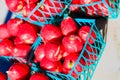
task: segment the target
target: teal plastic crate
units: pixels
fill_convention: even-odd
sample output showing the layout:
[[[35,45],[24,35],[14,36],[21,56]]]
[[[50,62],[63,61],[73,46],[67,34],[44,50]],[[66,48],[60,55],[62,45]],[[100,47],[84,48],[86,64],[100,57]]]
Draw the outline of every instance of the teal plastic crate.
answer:
[[[75,80],[77,79],[73,77],[72,74],[73,72],[77,74],[78,78],[78,80],[92,80],[92,77],[95,70],[99,61],[101,58],[103,51],[105,47],[105,43],[102,36],[97,28],[96,24],[94,19],[85,19],[75,18],[75,20],[78,24],[79,26],[86,25],[90,25],[91,27],[90,31],[88,35],[86,43],[85,43],[83,48],[74,66],[68,74],[65,74],[56,72],[46,71],[39,68],[37,66],[35,63],[32,63],[31,69],[32,71],[30,72],[39,71],[44,73],[52,80]],[[20,62],[28,64],[34,61],[32,61],[34,55],[34,51],[37,47],[37,46],[41,44],[42,40],[43,39],[39,36],[36,40],[32,46],[28,56],[30,57],[27,58],[27,62],[25,59],[17,57],[7,56],[1,56],[3,57],[10,63],[11,63],[11,59],[13,59],[14,61],[14,59]],[[86,58],[85,58],[83,54],[85,52],[87,52],[87,54],[91,54],[97,57],[97,59],[95,60],[89,60]],[[81,58],[82,59],[87,63],[88,62],[93,63],[90,65],[82,65],[80,62]],[[82,70],[83,68],[82,72],[78,72],[76,69],[76,65],[78,65],[82,66]],[[92,52],[89,52],[86,48],[87,45],[91,46],[89,47],[92,48]],[[92,39],[91,32],[94,32],[96,34],[96,38],[95,39],[93,37]],[[94,40],[94,44],[90,44],[88,41],[90,37],[93,41]],[[96,54],[94,52],[95,50]]]
[[[47,71],[43,70],[43,72],[47,75],[53,80],[75,80],[77,79],[73,77],[72,74],[73,72],[77,74],[78,78],[78,80],[92,80],[92,77],[95,70],[99,61],[100,60],[106,44],[105,43],[101,34],[97,28],[96,24],[94,19],[79,19],[79,18],[77,19],[76,17],[75,21],[80,25],[78,26],[86,25],[90,25],[91,27],[91,29],[88,35],[87,40],[85,43],[83,48],[74,66],[68,74],[58,73],[60,72],[55,72]],[[87,52],[87,54],[96,56],[98,58],[94,60],[90,60],[84,57],[86,56],[82,55],[85,53],[83,52]],[[33,44],[34,49],[37,48],[39,42],[40,44],[42,40],[40,37],[39,37],[34,45]],[[36,67],[36,65],[34,65],[34,62],[32,67],[33,71],[42,71],[42,69]],[[83,68],[82,72],[78,72],[76,69],[76,65],[78,65],[82,66],[82,70]],[[91,32],[94,32],[96,34],[96,38],[95,39],[91,36]],[[94,44],[91,44],[87,41],[91,38],[93,41],[94,39]],[[89,46],[92,50],[90,53],[86,48],[87,45],[89,45]],[[81,64],[80,60],[83,59],[87,65],[85,65]],[[92,65],[88,65],[87,62],[90,62],[91,64]],[[29,59],[30,60],[33,58]]]
[[[15,17],[23,19],[33,24],[40,25],[38,26],[43,26],[45,24],[51,23],[51,21],[53,21],[56,17],[57,16],[62,16],[63,14],[66,10],[67,8],[68,10],[68,5],[71,3],[67,0],[46,0],[46,1],[50,3],[50,5],[47,5],[47,2],[45,5],[45,0],[44,0],[40,0],[40,1],[34,9],[29,13],[27,17],[24,17],[22,14],[22,12],[17,13],[13,13],[15,14]],[[44,10],[40,9],[42,8],[46,8]],[[32,17],[36,18],[34,19],[30,18]]]
[[[118,0],[97,0],[93,2],[88,4],[80,4],[82,5],[78,4],[71,4],[70,6],[76,7],[74,6],[76,6],[80,8],[80,10],[84,12],[90,16],[102,16],[106,17],[107,15],[107,18],[112,18],[113,19],[118,17],[119,13],[119,3],[120,1]],[[69,0],[71,1],[73,0]]]

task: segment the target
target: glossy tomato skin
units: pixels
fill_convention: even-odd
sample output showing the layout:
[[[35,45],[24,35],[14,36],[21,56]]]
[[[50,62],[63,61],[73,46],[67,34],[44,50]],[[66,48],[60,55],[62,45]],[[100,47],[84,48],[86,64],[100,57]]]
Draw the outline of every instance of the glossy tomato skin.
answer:
[[[47,43],[45,46],[44,50],[46,58],[47,58],[52,61],[59,61],[62,57],[62,55],[64,51],[64,48],[63,50],[61,45],[59,45],[52,43]]]
[[[56,26],[51,24],[48,24],[44,25],[44,26],[41,31],[41,36],[43,40],[45,43],[50,42],[53,40],[60,39],[58,38],[62,37],[62,33],[59,27]]]
[[[55,72],[61,72],[62,68],[61,70],[62,65],[61,67],[61,62],[59,61],[53,61],[55,62],[51,61],[45,57],[41,60],[40,65],[40,67],[45,70],[47,70]]]
[[[12,48],[13,48],[13,44],[10,40],[6,39],[5,39],[1,41],[0,44],[0,56],[11,56]]]
[[[63,35],[67,35],[73,33],[75,33],[77,30],[77,25],[74,20],[70,17],[68,17],[63,20],[62,21],[60,26],[61,28],[61,32],[62,30]]]
[[[10,19],[7,23],[7,28],[9,32],[12,36],[16,36],[20,27],[20,26],[23,22],[23,20],[17,18],[14,18]]]
[[[88,36],[88,34],[90,34],[90,36],[88,40],[89,43],[92,44],[94,43],[95,38],[96,40],[96,35],[94,31],[92,29],[91,35],[90,32],[91,29],[90,26],[83,26],[79,29],[78,34],[79,36],[85,44],[86,41]],[[94,40],[92,39],[93,37],[94,39]]]
[[[10,79],[11,80],[28,80],[29,75],[30,71],[29,67],[25,64],[23,63],[14,63],[9,69],[7,72],[7,74]]]
[[[64,45],[66,51],[70,53],[75,53],[81,51],[83,47],[83,43],[80,37],[74,34],[70,35],[65,36],[62,40],[62,44]]]
[[[16,43],[14,42],[15,44],[19,44],[19,41],[20,41],[21,43],[23,43],[23,44],[33,44],[35,41],[37,37],[37,33],[36,30],[34,29],[34,26],[31,24],[30,23],[24,23],[21,25],[16,38],[18,38],[19,41],[16,41]],[[17,43],[18,42],[18,43]]]
[[[45,74],[41,73],[34,73],[30,78],[30,80],[50,80],[49,77],[48,78]]]
[[[35,58],[37,62],[41,62],[41,61],[45,56],[44,48],[44,44],[42,44],[38,46],[34,52]]]
[[[13,12],[20,12],[23,8],[23,7],[25,4],[26,3],[22,0],[5,0],[6,3],[9,10]]]

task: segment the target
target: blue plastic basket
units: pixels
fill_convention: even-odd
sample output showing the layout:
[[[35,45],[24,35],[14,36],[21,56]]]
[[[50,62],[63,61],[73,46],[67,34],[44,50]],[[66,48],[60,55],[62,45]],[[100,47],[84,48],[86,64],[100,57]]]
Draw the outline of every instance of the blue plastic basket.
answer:
[[[107,0],[99,0],[101,1],[92,2],[94,3],[84,4],[79,5],[81,4],[72,4],[69,6],[74,6],[72,7],[77,6],[81,9],[80,10],[86,13],[91,16],[106,16],[104,17],[108,16],[108,18],[113,18],[111,19],[116,18],[117,18],[119,14],[119,10],[118,12],[119,8],[119,0],[108,0],[108,3],[106,2]]]
[[[19,18],[23,19],[33,24],[40,25],[38,26],[43,26],[45,24],[51,23],[51,21],[55,19],[55,16],[62,16],[62,14],[67,10],[65,9],[69,9],[67,8],[70,3],[70,2],[67,1],[69,0],[49,0],[51,4],[50,6],[46,4],[44,4],[45,2],[45,0],[41,0],[37,5],[30,13],[30,15],[29,13],[27,17],[23,17],[22,12],[16,14],[15,12],[15,16],[18,18]],[[45,7],[47,8],[47,11],[45,11],[39,8],[41,8]],[[36,11],[42,15],[40,16],[34,13],[36,12]],[[34,16],[36,19],[37,20],[31,19],[31,16]],[[44,21],[41,20],[42,18],[43,20]],[[57,7],[56,5],[57,3]],[[49,18],[48,16],[49,14]]]
[[[97,28],[96,23],[95,25],[95,20],[91,19],[77,19],[76,17],[75,21],[80,25],[78,26],[86,25],[90,25],[91,27],[91,29],[88,35],[87,40],[85,43],[83,48],[82,51],[81,51],[79,56],[74,66],[68,74],[65,74],[57,72],[45,71],[46,75],[47,75],[53,80],[75,80],[77,79],[73,77],[72,74],[73,72],[77,74],[78,78],[78,80],[91,80],[94,72],[101,57],[104,49],[105,47],[105,43],[102,36],[101,35],[101,34]],[[87,54],[91,54],[96,56],[98,58],[95,60],[89,60],[86,58],[85,57],[83,54],[85,52],[87,52]],[[94,64],[89,65],[82,65],[80,62],[81,59],[83,59],[86,63],[87,64],[88,61]],[[83,68],[82,72],[78,72],[76,69],[76,65],[78,65],[82,66],[82,70]],[[34,47],[34,50],[38,45],[39,44],[36,44],[41,42],[41,40],[40,36],[36,42],[33,47]],[[91,35],[91,32],[95,32],[96,36],[95,40]],[[87,45],[89,45],[92,50],[90,53],[86,48]],[[94,44],[91,44],[87,41],[91,38],[93,41],[94,39]],[[34,66],[33,65],[33,70],[37,70],[35,71],[39,70]],[[95,53],[96,51],[96,55]]]
[[[95,20],[91,19],[75,19],[75,21],[80,25],[78,26],[86,25],[90,25],[91,27],[91,29],[88,35],[87,41],[86,42],[79,56],[79,57],[76,62],[74,66],[70,72],[69,73],[69,74],[58,73],[58,72],[45,71],[45,74],[49,76],[52,80],[75,80],[77,79],[72,76],[72,72],[75,72],[77,74],[78,78],[78,80],[91,80],[92,78],[92,76],[102,55],[103,49],[104,51],[105,43],[98,29],[97,28],[96,23],[95,25]],[[12,64],[10,60],[10,59],[14,59],[20,62],[22,62],[26,63],[24,59],[18,57],[2,56],[3,60],[1,64],[0,62],[1,68],[0,66],[1,70],[5,70],[1,72],[6,72]],[[39,36],[34,43],[31,48],[31,49],[33,52],[30,52],[30,56],[28,60],[28,63],[31,62],[32,59],[34,54],[33,54],[35,49],[37,48],[37,46],[41,44],[42,40],[40,36]],[[83,56],[83,54],[85,51],[89,54],[93,54],[93,55],[97,56],[97,60],[89,60]],[[84,66],[79,62],[82,57],[85,61],[85,62],[90,61],[88,62],[93,62],[94,64]],[[96,53],[95,55],[93,50],[92,52],[87,51],[86,46],[88,45],[96,51]],[[80,72],[77,71],[75,66],[78,65],[82,66],[83,70],[84,71]],[[96,35],[96,39],[92,38],[90,35],[92,31],[94,31]],[[33,64],[33,66],[31,66],[31,69],[35,71],[38,71],[38,67],[37,69],[36,65]],[[94,44],[90,44],[88,41],[89,38],[91,38],[96,42]],[[6,65],[8,66],[5,66]],[[44,73],[44,70],[43,71]]]

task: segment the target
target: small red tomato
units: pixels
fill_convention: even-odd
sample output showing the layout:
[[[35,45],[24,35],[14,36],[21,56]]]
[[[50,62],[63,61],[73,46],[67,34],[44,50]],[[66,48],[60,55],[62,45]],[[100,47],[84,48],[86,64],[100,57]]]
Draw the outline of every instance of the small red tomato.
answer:
[[[90,28],[91,30],[90,26],[83,26],[79,29],[78,34],[79,36],[83,41],[85,43],[87,39],[89,34],[90,34],[90,36],[88,40],[89,43],[92,44],[93,44],[95,39],[96,39],[96,35],[94,31],[92,29],[91,35],[90,32]],[[94,39],[94,40],[93,41],[93,39]]]
[[[10,40],[6,39],[5,39],[1,41],[0,44],[0,56],[11,56],[12,48],[13,48],[13,44]]]
[[[25,64],[23,63],[16,63],[12,65],[7,72],[7,74],[10,79],[11,80],[28,80],[29,75],[30,71],[29,67]]]
[[[60,28],[61,26],[61,30],[63,34],[63,35],[67,35],[73,33],[75,33],[77,30],[77,25],[74,20],[70,17],[65,18],[64,20],[62,20],[61,24]]]
[[[48,24],[44,25],[44,26],[41,31],[41,36],[42,38],[45,43],[48,42],[52,41],[53,40],[59,39],[62,35],[61,30],[56,26],[51,24]]]
[[[17,42],[21,41],[19,42],[23,42],[25,44],[33,44],[37,37],[37,33],[35,29],[34,30],[34,26],[29,23],[23,23],[20,27],[20,28],[17,35],[19,41],[16,41]],[[18,44],[20,43],[16,43],[14,44]]]
[[[49,76],[48,78],[45,74],[41,73],[34,73],[30,78],[30,80],[49,80]]]
[[[12,36],[16,36],[20,27],[20,26],[23,22],[23,20],[17,18],[14,18],[10,19],[7,23],[7,28],[9,32]]]
[[[75,53],[81,51],[83,47],[83,43],[80,37],[76,35],[72,34],[73,35],[68,35],[63,38],[62,42],[63,46],[64,44],[65,50],[66,51],[70,53]]]
[[[22,0],[5,0],[6,3],[9,10],[13,12],[18,12],[22,10],[24,5],[25,5],[25,2]]]
[[[61,45],[59,45],[52,43],[47,43],[45,46],[44,50],[46,58],[47,58],[52,61],[59,61],[62,57],[62,55],[64,51],[64,48],[63,50]]]

